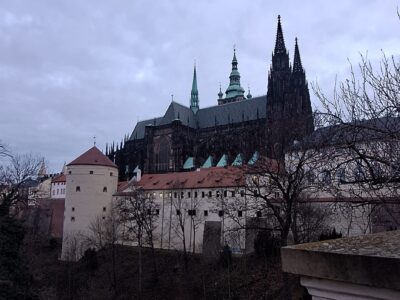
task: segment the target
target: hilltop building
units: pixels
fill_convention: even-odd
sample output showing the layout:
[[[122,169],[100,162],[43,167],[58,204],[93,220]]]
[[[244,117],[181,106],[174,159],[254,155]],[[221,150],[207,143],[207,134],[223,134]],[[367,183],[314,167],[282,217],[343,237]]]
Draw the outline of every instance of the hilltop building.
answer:
[[[229,77],[230,81],[224,95],[220,87],[217,100],[218,105],[204,108],[200,108],[200,99],[197,84],[197,73],[195,65],[189,107],[175,102],[171,103],[163,116],[138,122],[129,138],[115,149],[114,146],[107,148],[106,155],[118,165],[121,180],[132,178],[134,169],[138,167],[145,173],[158,173],[177,172],[203,166],[216,166],[222,157],[226,166],[238,160],[247,161],[260,154],[273,158],[281,157],[284,149],[295,140],[299,140],[313,132],[314,126],[309,91],[304,69],[302,65],[297,38],[295,44],[294,59],[291,66],[285,43],[280,18],[278,16],[278,22],[275,47],[272,56],[272,62],[268,75],[268,90],[266,95],[255,97],[248,91],[247,96],[241,84],[236,50],[233,51],[232,70]]]

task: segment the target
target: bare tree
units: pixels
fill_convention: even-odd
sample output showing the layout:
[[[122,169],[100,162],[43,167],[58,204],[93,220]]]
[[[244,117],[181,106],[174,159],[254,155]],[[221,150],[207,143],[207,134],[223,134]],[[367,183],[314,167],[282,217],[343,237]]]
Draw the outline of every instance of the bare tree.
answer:
[[[0,141],[0,157],[11,157],[11,154],[9,149],[6,144],[2,143],[1,139]]]
[[[382,207],[386,210],[386,215],[392,215],[392,220],[396,226],[400,226],[399,214],[393,212],[391,205],[394,199],[398,199],[400,188],[400,62],[399,58],[393,56],[389,57],[384,54],[377,67],[363,54],[357,69],[352,66],[349,78],[335,85],[333,97],[327,97],[318,85],[314,84],[313,89],[322,104],[323,108],[319,114],[325,126],[330,126],[332,135],[331,144],[341,155],[336,168],[346,170],[345,180],[346,185],[339,186],[336,193],[339,197],[344,191],[352,196]]]
[[[244,178],[240,187],[236,190],[234,200],[221,202],[224,206],[224,212],[237,224],[236,229],[245,229],[250,231],[267,230],[280,233],[280,241],[282,246],[287,245],[290,231],[292,231],[295,244],[301,240],[297,237],[298,226],[302,225],[300,215],[302,204],[309,201],[314,197],[318,197],[318,193],[323,189],[328,190],[331,183],[327,180],[321,179],[319,175],[325,164],[324,158],[326,154],[321,154],[319,146],[310,148],[297,143],[286,153],[285,159],[273,160],[261,157],[254,165],[244,167]]]
[[[154,252],[154,233],[156,226],[156,221],[158,217],[159,208],[153,197],[150,193],[145,193],[143,189],[132,184],[130,187],[131,192],[125,192],[123,197],[119,197],[115,206],[120,216],[120,219],[123,227],[123,240],[130,241],[136,243],[138,247],[139,283],[138,281],[139,298],[142,294],[142,248],[147,245],[151,247],[153,254],[154,273],[157,275],[157,269]]]
[[[89,234],[84,237],[85,241],[87,247],[93,247],[98,250],[109,248],[111,252],[111,270],[110,274],[112,275],[111,284],[115,295],[118,290],[117,286],[118,282],[117,277],[117,270],[116,266],[117,260],[117,250],[118,244],[122,243],[123,239],[123,231],[121,219],[115,206],[116,205],[112,205],[110,210],[107,216],[97,216],[91,223],[89,227]]]
[[[173,209],[172,214],[171,225],[176,235],[182,244],[182,248],[184,261],[185,270],[187,268],[188,262],[187,244],[186,235],[187,234],[186,230],[186,226],[190,205],[185,199],[183,190],[181,189],[182,185],[177,181],[174,185],[174,189],[178,191],[175,196],[171,198],[171,209]]]
[[[4,165],[0,165],[0,217],[10,215],[10,213],[18,214],[18,208],[28,206],[28,192],[24,185],[33,177],[37,175],[42,161],[41,158],[31,155],[12,155]]]
[[[200,198],[196,197],[195,197],[190,200],[190,208],[189,215],[191,227],[191,233],[190,237],[192,240],[192,253],[194,254],[196,251],[196,234],[198,229],[204,222],[204,215],[202,215],[199,209],[200,208],[202,203],[201,202]]]

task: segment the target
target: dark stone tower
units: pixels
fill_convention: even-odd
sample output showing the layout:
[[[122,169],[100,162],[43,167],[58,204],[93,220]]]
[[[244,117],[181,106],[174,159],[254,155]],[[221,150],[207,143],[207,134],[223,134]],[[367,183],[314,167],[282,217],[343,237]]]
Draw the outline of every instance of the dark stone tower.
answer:
[[[286,49],[280,19],[278,15],[278,22],[275,48],[272,57],[272,63],[268,77],[268,85],[266,109],[266,120],[267,156],[274,158],[279,158],[283,153],[284,149],[292,144],[294,140],[300,140],[309,134],[314,130],[311,104],[307,82],[305,78],[305,72],[302,66],[296,38],[294,61],[292,69],[289,63],[289,55]]]

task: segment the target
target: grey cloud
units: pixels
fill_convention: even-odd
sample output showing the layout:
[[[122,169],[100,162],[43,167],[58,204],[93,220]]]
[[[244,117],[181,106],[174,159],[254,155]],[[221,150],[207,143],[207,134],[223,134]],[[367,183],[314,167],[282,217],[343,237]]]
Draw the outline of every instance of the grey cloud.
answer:
[[[174,99],[185,104],[189,100],[193,63],[196,58],[198,70],[198,81],[201,107],[215,105],[220,81],[223,89],[227,88],[233,44],[236,44],[243,87],[250,85],[253,95],[265,94],[268,69],[275,40],[277,14],[281,14],[287,48],[292,56],[295,36],[299,38],[300,50],[309,81],[317,80],[325,90],[331,92],[336,74],[343,78],[348,72],[348,58],[357,63],[359,52],[367,51],[370,58],[376,61],[381,55],[380,49],[385,49],[388,53],[397,55],[400,44],[398,37],[399,21],[396,15],[396,3],[389,1],[294,1],[206,1],[84,0],[37,0],[33,1],[5,0],[0,8],[0,103],[1,107],[0,138],[19,152],[32,151],[42,153],[48,160],[53,171],[60,169],[64,161],[69,161],[92,145],[92,137],[96,134],[99,147],[105,149],[105,143],[113,140],[118,141],[133,129],[137,120],[163,115],[174,93]]]

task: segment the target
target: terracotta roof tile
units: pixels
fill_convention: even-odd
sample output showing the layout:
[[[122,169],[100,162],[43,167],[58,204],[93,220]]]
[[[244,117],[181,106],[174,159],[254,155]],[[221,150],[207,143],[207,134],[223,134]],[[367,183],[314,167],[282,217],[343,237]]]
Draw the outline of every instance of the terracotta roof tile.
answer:
[[[66,181],[66,177],[65,174],[61,174],[53,178],[51,182],[53,183],[60,182],[64,182]]]
[[[124,190],[128,187],[129,181],[120,181],[119,183],[118,181],[117,191],[119,192]]]
[[[117,166],[106,156],[96,147],[95,146],[90,149],[68,164],[67,166],[74,165],[92,165],[105,166],[117,168]]]
[[[139,186],[146,190],[182,189],[201,188],[232,187],[244,185],[244,173],[242,168],[234,167],[212,167],[189,172],[180,172],[161,174],[144,174],[138,184]]]

